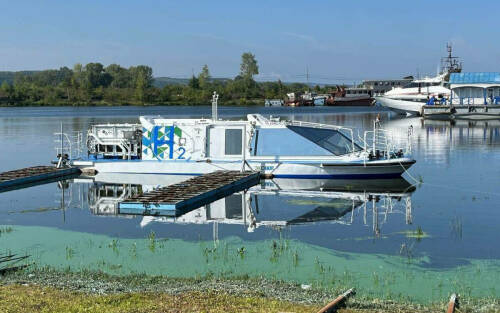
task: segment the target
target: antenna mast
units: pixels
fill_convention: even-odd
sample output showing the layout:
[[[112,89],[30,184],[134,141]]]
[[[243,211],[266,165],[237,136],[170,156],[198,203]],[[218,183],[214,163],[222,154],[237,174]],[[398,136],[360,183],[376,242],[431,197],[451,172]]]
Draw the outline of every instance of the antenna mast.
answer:
[[[447,46],[446,44],[448,55],[445,57],[441,58],[441,74],[457,73],[461,72],[462,68],[462,62],[459,61],[459,58],[452,55],[452,47],[451,43],[447,43]]]

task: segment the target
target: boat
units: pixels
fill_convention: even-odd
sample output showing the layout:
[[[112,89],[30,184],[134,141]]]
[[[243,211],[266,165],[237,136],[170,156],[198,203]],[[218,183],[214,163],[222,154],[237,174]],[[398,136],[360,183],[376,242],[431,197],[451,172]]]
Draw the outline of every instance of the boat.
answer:
[[[327,97],[323,95],[319,95],[314,92],[309,91],[304,93],[300,92],[296,92],[288,93],[283,103],[284,106],[298,107],[299,106],[320,106],[324,105]]]
[[[375,99],[381,105],[388,108],[397,113],[409,115],[423,115],[423,107],[432,99],[438,103],[444,102],[451,97],[451,91],[449,87],[448,79],[452,73],[459,73],[462,69],[462,64],[458,62],[457,57],[452,56],[452,47],[448,44],[448,56],[442,59],[442,64],[440,73],[433,77],[425,77],[421,79],[417,79],[406,85],[401,87],[395,87],[391,90],[386,92],[381,96],[376,96]]]
[[[341,86],[337,86],[337,92],[331,93],[326,100],[325,103],[326,106],[370,106],[374,105],[375,101],[371,94],[371,91],[366,88],[345,88]]]
[[[334,179],[366,179],[399,177],[416,162],[411,156],[411,146],[408,133],[394,134],[383,129],[376,122],[373,130],[364,132],[363,137],[356,139],[352,128],[308,122],[281,120],[277,118],[268,119],[258,114],[249,114],[246,120],[221,120],[217,118],[217,99],[214,94],[214,106],[212,119],[203,118],[193,119],[165,118],[158,116],[141,116],[138,124],[107,124],[93,125],[89,130],[87,136],[87,156],[71,160],[70,165],[75,166],[86,172],[185,175],[200,175],[220,170],[246,170],[259,171],[264,177],[285,178]]]
[[[449,80],[451,91],[450,99],[444,103],[437,105],[425,105],[422,109],[422,115],[427,119],[454,120],[485,120],[500,119],[500,72],[467,72],[463,73],[452,73]]]

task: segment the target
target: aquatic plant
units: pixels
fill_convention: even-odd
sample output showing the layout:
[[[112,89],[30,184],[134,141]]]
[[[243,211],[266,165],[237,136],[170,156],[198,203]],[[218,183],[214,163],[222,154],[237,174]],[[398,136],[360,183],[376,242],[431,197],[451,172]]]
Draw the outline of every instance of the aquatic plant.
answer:
[[[299,259],[298,252],[296,249],[292,254],[292,259],[294,268],[295,267],[297,267],[299,263]]]
[[[419,241],[425,238],[429,238],[430,236],[428,233],[424,232],[422,228],[419,226],[417,226],[417,229],[413,231],[411,230],[409,230],[401,232],[402,233],[408,238],[414,238],[418,241]]]
[[[414,242],[410,243],[412,244],[402,243],[401,245],[399,253],[402,256],[406,257],[406,258],[409,264],[413,259],[413,254]]]
[[[156,236],[154,231],[151,231],[149,235],[148,236],[149,240],[149,244],[148,247],[150,251],[154,253],[155,252],[156,244]]]
[[[72,248],[68,246],[66,248],[66,260],[69,260],[73,258],[75,254],[75,250]]]
[[[118,248],[118,239],[113,239],[108,245],[109,248],[112,248],[113,252],[117,254],[119,253]]]
[[[243,259],[244,259],[246,251],[245,247],[240,247],[237,252],[242,260]]]
[[[134,242],[131,246],[130,251],[130,255],[134,258],[138,257],[137,256],[137,244]]]
[[[451,222],[450,220],[451,233],[452,237],[456,239],[462,239],[462,221],[460,217],[456,216],[452,218]]]
[[[11,233],[13,230],[14,229],[10,226],[5,226],[7,227],[1,227],[0,230],[0,237],[3,234]]]

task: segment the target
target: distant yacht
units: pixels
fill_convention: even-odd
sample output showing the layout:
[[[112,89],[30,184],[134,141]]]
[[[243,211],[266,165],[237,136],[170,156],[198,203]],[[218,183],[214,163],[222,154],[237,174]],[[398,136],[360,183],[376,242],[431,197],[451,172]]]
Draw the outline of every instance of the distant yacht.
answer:
[[[406,86],[393,88],[392,90],[388,91],[382,96],[375,97],[378,103],[385,107],[387,107],[396,112],[411,115],[421,115],[423,107],[433,97],[439,101],[445,99],[449,99],[451,95],[448,80],[451,73],[458,73],[462,71],[462,66],[457,57],[452,56],[452,49],[451,45],[447,45],[448,52],[448,56],[441,60],[441,72],[437,76],[414,80]]]

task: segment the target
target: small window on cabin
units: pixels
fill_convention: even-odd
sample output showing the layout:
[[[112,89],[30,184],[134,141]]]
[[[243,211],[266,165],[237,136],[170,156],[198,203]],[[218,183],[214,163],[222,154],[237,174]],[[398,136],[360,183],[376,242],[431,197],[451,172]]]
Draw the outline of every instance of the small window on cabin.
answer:
[[[225,155],[241,155],[242,153],[242,129],[226,129],[225,132]]]

